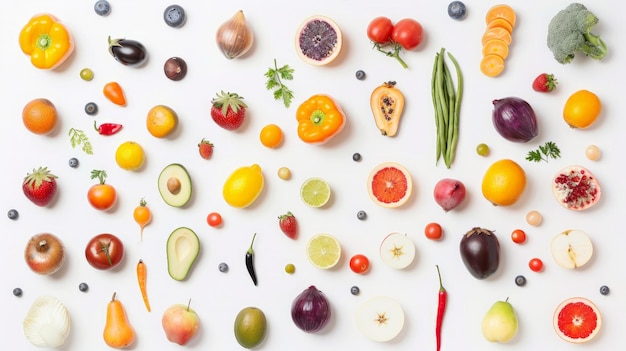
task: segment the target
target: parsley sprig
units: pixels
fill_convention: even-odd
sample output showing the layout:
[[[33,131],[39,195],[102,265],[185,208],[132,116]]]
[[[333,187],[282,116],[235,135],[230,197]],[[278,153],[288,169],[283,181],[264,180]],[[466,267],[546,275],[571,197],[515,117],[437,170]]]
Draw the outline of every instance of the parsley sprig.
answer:
[[[279,68],[277,65],[276,59],[274,59],[274,66],[272,69],[271,66],[265,74],[266,79],[267,77],[266,88],[268,90],[275,90],[273,92],[275,100],[282,100],[287,109],[290,105],[294,96],[292,91],[286,86],[283,83],[284,80],[292,80],[293,78],[294,69],[290,68],[287,64]]]
[[[548,162],[550,158],[555,159],[560,158],[560,150],[557,145],[553,142],[549,141],[544,144],[543,146],[539,146],[538,150],[533,150],[529,151],[528,156],[527,154],[526,160],[530,161],[537,162],[543,161]]]
[[[82,149],[86,154],[93,155],[93,150],[92,145],[88,139],[87,135],[83,131],[79,129],[71,128],[68,134],[70,137],[70,141],[72,148],[74,148],[79,145],[82,145]]]

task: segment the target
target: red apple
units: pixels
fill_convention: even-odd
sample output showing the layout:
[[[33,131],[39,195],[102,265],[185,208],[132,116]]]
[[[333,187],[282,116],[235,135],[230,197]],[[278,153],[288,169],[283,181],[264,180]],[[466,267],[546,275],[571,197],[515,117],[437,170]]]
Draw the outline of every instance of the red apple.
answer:
[[[169,341],[181,345],[185,345],[199,332],[200,320],[196,312],[189,305],[175,304],[166,309],[162,317],[162,325],[166,336]]]

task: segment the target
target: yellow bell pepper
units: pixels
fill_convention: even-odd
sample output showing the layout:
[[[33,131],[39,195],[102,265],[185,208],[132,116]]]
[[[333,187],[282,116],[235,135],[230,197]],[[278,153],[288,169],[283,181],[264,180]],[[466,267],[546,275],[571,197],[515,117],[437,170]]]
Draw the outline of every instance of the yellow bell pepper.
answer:
[[[311,97],[300,105],[296,112],[296,118],[298,122],[298,135],[301,140],[307,143],[316,144],[320,144],[324,143],[340,132],[343,128],[347,119],[341,108],[332,97],[322,94],[318,94]]]
[[[24,26],[19,35],[19,44],[22,51],[31,58],[31,63],[36,67],[42,69],[54,69],[63,63],[72,53],[74,46],[73,40],[67,28],[52,15],[48,14],[39,14],[31,18],[28,23]]]

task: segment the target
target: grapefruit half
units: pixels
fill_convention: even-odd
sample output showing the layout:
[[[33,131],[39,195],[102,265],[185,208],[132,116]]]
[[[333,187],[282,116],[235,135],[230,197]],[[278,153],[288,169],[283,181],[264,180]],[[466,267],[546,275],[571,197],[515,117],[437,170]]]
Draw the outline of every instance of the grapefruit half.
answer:
[[[395,208],[401,206],[407,202],[412,193],[412,179],[407,169],[399,163],[391,162],[385,162],[374,167],[370,173],[367,181],[368,193],[373,202],[380,206],[388,208]]]
[[[601,316],[599,311],[595,304],[586,298],[578,297],[574,297],[564,300],[556,309],[553,318],[553,322],[554,328],[558,336],[564,340],[573,343],[583,343],[591,340],[597,335],[601,327]]]

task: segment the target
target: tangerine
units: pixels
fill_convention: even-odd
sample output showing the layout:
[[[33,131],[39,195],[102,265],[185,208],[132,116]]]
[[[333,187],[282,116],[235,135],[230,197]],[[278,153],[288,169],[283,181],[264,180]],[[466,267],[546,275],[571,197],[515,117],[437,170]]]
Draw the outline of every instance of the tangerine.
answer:
[[[115,160],[119,167],[125,170],[130,170],[132,171],[137,170],[143,166],[145,159],[145,153],[141,145],[136,142],[132,141],[128,141],[119,145],[116,151],[115,156]]]
[[[274,148],[280,145],[284,136],[280,127],[274,124],[269,124],[262,128],[260,135],[260,140],[263,145],[269,148]]]
[[[158,138],[164,138],[172,133],[178,124],[178,117],[175,111],[169,107],[164,105],[157,105],[150,109],[147,115],[146,122],[146,126],[150,134]]]
[[[58,119],[58,114],[55,105],[50,100],[43,98],[36,98],[25,105],[23,109],[22,116],[23,122],[26,128],[33,133],[41,135],[49,134],[56,126]]]
[[[509,159],[503,159],[495,162],[488,168],[484,175],[482,182],[482,193],[485,198],[495,205],[500,206],[509,206],[514,204],[520,198],[524,191],[526,186],[526,175],[524,169],[517,163]]]
[[[587,90],[579,90],[571,95],[567,100],[564,106],[563,113],[563,117],[565,121],[570,127],[584,129],[592,125],[600,115],[602,108],[601,102],[597,95]]]

